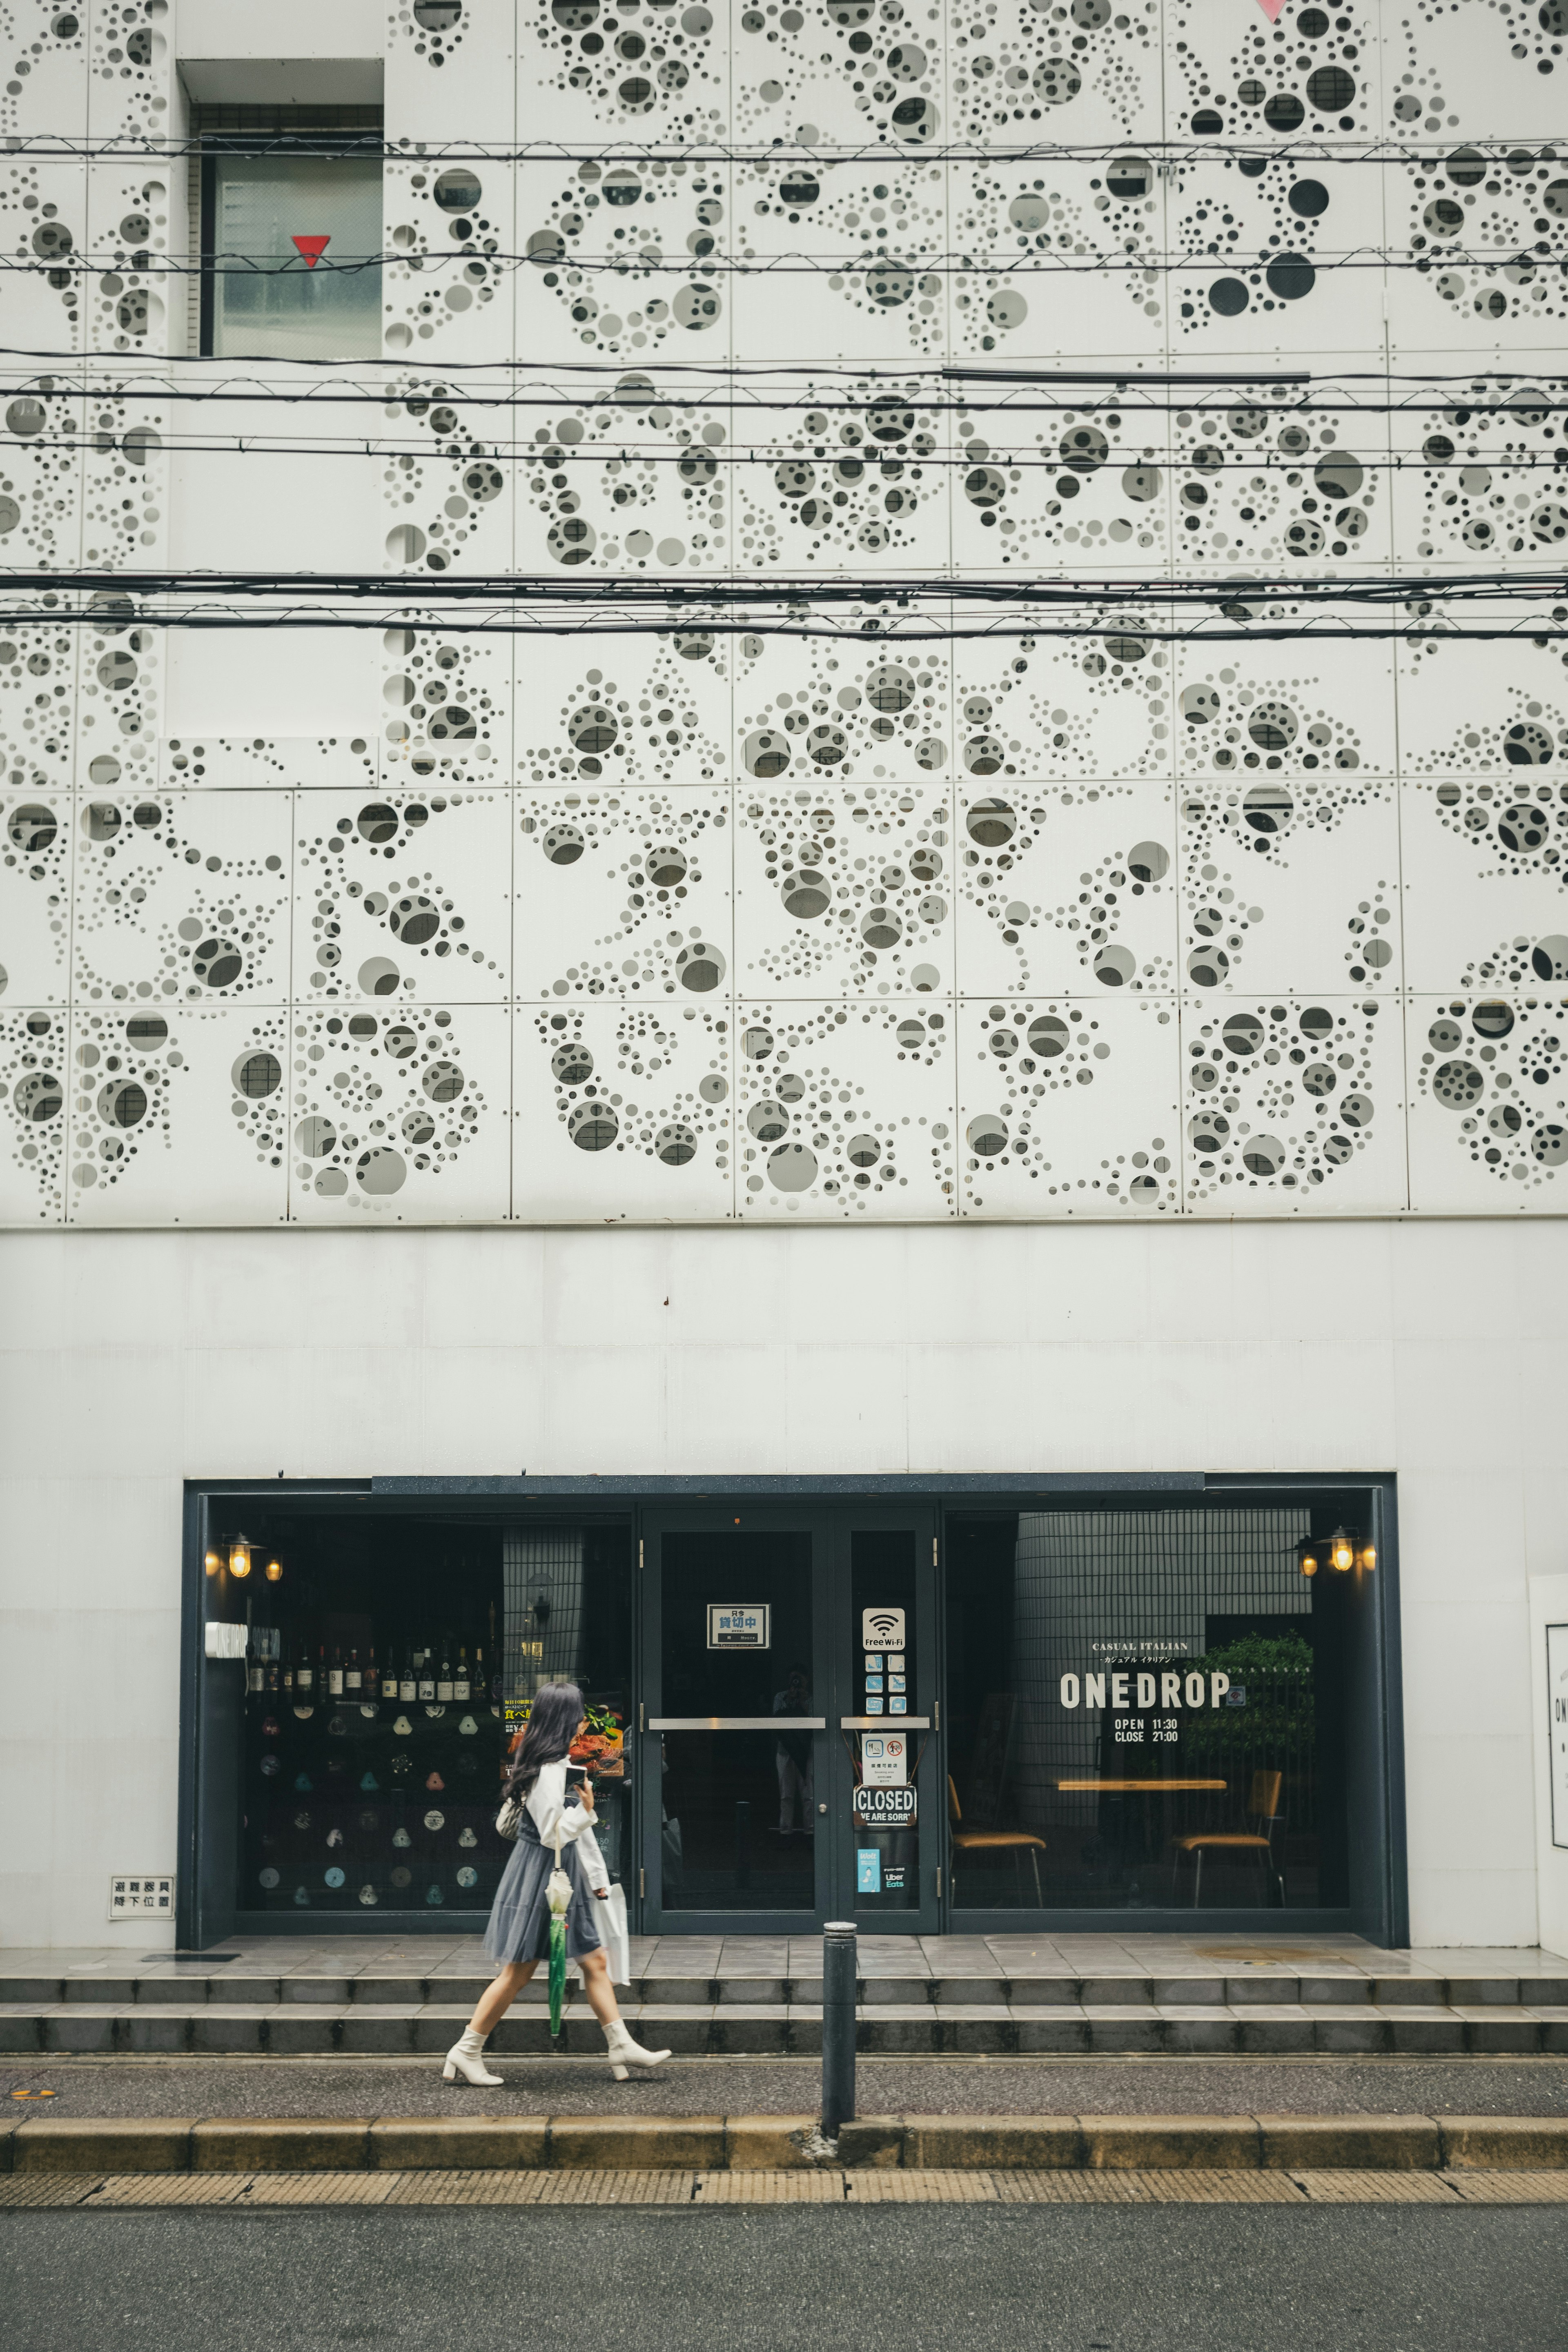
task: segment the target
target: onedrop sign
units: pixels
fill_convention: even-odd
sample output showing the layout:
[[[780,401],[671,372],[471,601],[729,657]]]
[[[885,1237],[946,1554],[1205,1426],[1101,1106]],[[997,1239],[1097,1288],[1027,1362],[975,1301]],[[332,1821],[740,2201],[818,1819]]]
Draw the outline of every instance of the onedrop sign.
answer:
[[[1231,1686],[1229,1676],[1221,1671],[1208,1675],[1166,1671],[1157,1675],[1152,1672],[1095,1674],[1063,1674],[1059,1685],[1060,1703],[1066,1709],[1089,1708],[1123,1710],[1134,1707],[1139,1710],[1218,1707]],[[1130,1695],[1135,1684],[1136,1696]]]

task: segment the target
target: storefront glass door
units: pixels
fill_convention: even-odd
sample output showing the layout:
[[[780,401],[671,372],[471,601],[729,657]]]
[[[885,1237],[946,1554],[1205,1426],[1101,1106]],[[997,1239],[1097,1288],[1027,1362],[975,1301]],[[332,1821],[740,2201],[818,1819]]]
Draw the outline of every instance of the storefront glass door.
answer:
[[[931,1522],[907,1517],[850,1521],[840,1528],[834,1628],[838,1674],[839,1738],[835,1793],[837,1917],[853,1917],[864,1931],[931,1933],[937,1927],[942,1779],[940,1756],[933,1549]]]
[[[821,1674],[819,1588],[826,1573],[822,1542],[809,1520],[730,1515],[645,1522],[642,1759],[645,1918],[666,1930],[807,1926],[817,1916],[824,1868],[817,1788],[827,1717],[816,1696]]]
[[[639,1721],[644,1921],[650,1932],[805,1932],[827,1917],[850,1917],[881,1932],[926,1930],[935,1926],[941,1830],[936,1816],[934,1579],[929,1524],[836,1514],[743,1512],[647,1516],[642,1535],[643,1668]]]

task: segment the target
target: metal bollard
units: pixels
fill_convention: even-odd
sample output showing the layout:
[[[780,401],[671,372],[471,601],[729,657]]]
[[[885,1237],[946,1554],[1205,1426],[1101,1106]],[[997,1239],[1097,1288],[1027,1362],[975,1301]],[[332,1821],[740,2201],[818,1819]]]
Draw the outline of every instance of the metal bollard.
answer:
[[[826,1923],[824,1929],[823,1987],[822,2139],[836,2143],[842,2126],[855,2117],[856,2013],[858,1955],[857,1932],[853,1923]]]

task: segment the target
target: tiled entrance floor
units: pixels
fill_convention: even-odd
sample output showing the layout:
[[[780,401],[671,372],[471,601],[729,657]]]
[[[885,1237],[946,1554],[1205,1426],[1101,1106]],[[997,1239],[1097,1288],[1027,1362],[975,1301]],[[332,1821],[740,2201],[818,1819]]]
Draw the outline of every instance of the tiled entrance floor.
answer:
[[[926,1988],[986,1982],[1005,2000],[1017,1985],[1060,1985],[1062,1999],[1100,1981],[1181,1983],[1189,2000],[1222,1999],[1221,1984],[1255,1983],[1282,2000],[1349,1998],[1356,1986],[1401,1989],[1383,1998],[1467,1999],[1473,1985],[1478,2000],[1568,2000],[1568,1957],[1535,1948],[1383,1949],[1353,1936],[1129,1933],[859,1937],[858,1963],[868,2001],[889,1981],[919,1988],[910,1998],[941,1998]],[[127,1927],[118,1942],[84,1948],[0,1948],[0,2000],[39,1999],[47,1984],[59,1987],[57,1998],[104,1999],[109,1982],[148,1987],[141,1998],[200,1998],[204,1983],[220,1999],[234,2000],[241,1982],[257,1979],[328,1998],[321,1980],[343,1985],[342,2000],[363,1999],[380,1982],[483,1979],[490,1973],[479,1936],[389,1938],[336,1933],[327,1925],[315,1933],[230,1939],[189,1960],[150,1952]],[[633,1937],[630,1971],[636,1983],[789,1986],[794,1990],[821,1982],[821,1937],[754,1936]],[[1334,1989],[1321,1994],[1304,1990],[1321,1981]]]

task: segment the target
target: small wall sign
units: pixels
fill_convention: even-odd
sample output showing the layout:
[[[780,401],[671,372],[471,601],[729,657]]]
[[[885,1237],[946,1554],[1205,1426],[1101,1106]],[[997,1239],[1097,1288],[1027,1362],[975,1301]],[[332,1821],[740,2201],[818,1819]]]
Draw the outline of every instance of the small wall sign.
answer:
[[[708,1604],[708,1649],[765,1651],[771,1646],[771,1604]]]
[[[853,1790],[853,1808],[855,1820],[864,1827],[882,1829],[901,1829],[912,1827],[917,1821],[917,1791],[910,1785],[895,1787],[861,1784]]]
[[[861,1738],[861,1770],[863,1782],[872,1787],[902,1787],[908,1779],[908,1754],[906,1735],[865,1733]]]
[[[863,1650],[868,1653],[904,1652],[906,1645],[906,1612],[903,1608],[887,1607],[872,1607],[862,1610]]]
[[[110,1879],[108,1916],[110,1920],[144,1917],[148,1916],[174,1917],[175,1876],[165,1874],[116,1874]]]

